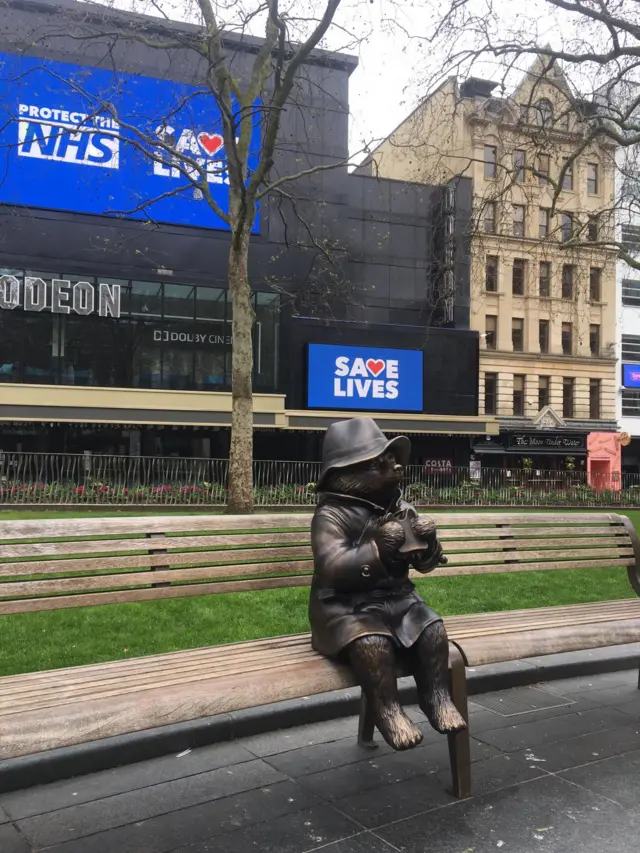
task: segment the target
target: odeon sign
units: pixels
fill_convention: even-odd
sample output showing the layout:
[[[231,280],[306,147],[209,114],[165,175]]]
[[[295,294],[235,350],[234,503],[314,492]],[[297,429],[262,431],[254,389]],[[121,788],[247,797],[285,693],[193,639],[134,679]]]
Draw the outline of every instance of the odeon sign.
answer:
[[[2,275],[0,279],[0,309],[11,310],[20,307],[26,311],[39,312],[46,310],[59,314],[70,314],[87,315],[95,313],[102,317],[119,318],[121,309],[121,286],[116,284],[99,283],[97,287],[86,281],[79,281],[73,284],[68,280],[54,278],[49,287],[43,279],[36,277],[26,277],[23,285],[14,275]]]

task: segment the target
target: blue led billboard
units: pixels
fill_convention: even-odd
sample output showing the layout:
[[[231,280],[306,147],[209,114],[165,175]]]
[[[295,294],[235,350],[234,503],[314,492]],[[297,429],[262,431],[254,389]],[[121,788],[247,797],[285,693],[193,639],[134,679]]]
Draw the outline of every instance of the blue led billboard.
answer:
[[[101,215],[106,215],[225,230],[228,224],[211,209],[202,192],[189,181],[166,153],[148,141],[164,140],[177,154],[194,159],[207,172],[207,188],[223,211],[228,211],[228,187],[220,111],[212,94],[207,90],[178,82],[0,52],[0,203]],[[260,144],[259,111],[254,111],[249,169],[255,168]],[[163,162],[154,161],[153,155],[163,158]],[[258,216],[253,231],[259,230]]]

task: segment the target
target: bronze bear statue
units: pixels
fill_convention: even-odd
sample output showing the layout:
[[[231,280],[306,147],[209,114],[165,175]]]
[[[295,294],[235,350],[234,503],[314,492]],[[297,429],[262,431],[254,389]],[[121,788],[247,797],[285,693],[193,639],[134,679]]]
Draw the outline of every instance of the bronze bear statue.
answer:
[[[400,486],[410,454],[410,440],[403,436],[388,440],[372,418],[362,417],[334,423],[328,429],[323,443],[322,468],[316,488],[320,498],[313,518],[311,535],[314,560],[314,571],[309,606],[313,647],[323,655],[350,663],[367,699],[377,727],[388,744],[398,751],[418,746],[424,735],[403,711],[397,691],[396,655],[403,655],[415,677],[420,707],[434,728],[443,734],[465,729],[466,723],[451,699],[448,677],[448,638],[441,618],[421,599],[408,575],[411,567],[426,574],[445,561],[432,519],[418,515],[414,508],[403,500]]]

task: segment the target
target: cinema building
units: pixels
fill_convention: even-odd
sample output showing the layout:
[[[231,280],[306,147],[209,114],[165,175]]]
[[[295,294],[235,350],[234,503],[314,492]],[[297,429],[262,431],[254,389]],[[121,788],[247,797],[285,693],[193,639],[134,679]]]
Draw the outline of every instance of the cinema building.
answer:
[[[94,41],[75,38],[82,15],[84,35],[91,24],[84,5],[44,1],[8,4],[0,45],[2,102],[0,217],[0,451],[99,453],[223,457],[227,455],[231,415],[230,378],[232,338],[226,276],[229,231],[191,187],[177,193],[174,175],[133,151],[90,103],[92,93],[114,84],[111,62],[116,62],[128,117],[142,104],[171,104],[201,80],[190,54],[164,66],[160,53],[138,43],[113,41],[110,52]],[[498,433],[494,417],[478,416],[478,333],[469,329],[469,252],[470,180],[434,187],[347,173],[345,166],[310,175],[298,188],[315,236],[335,249],[335,267],[323,267],[300,217],[279,197],[262,202],[251,245],[250,268],[255,314],[255,449],[257,459],[317,459],[322,432],[334,419],[354,413],[372,413],[387,432],[412,432],[417,456],[428,464],[467,465],[472,444]],[[277,165],[279,173],[346,160],[348,149],[348,87],[357,60],[344,54],[315,55],[305,70],[305,101],[285,113]],[[208,100],[184,115],[172,112],[176,133],[200,144],[202,156],[224,157],[213,131],[216,109]],[[232,38],[239,65],[250,62],[259,41]],[[224,180],[214,176],[211,189],[224,202]],[[117,15],[113,28],[126,27],[131,16]],[[81,77],[84,94],[67,82]],[[131,199],[159,199],[145,206]]]

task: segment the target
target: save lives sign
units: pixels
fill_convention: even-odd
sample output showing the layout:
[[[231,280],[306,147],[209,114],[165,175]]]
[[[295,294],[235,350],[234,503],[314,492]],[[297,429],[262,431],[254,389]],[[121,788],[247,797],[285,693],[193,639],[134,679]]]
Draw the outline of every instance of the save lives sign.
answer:
[[[308,344],[308,386],[307,403],[310,408],[342,409],[376,411],[421,412],[423,405],[423,351],[315,344]]]
[[[226,154],[221,129],[221,116],[213,95],[204,88],[171,81],[0,52],[0,203],[101,215],[107,215],[210,228],[229,229],[226,223],[212,211],[201,190],[193,186],[184,170],[198,178],[203,169],[211,195],[224,212],[229,209]],[[256,168],[260,142],[259,110],[254,110],[249,162],[250,169]]]

